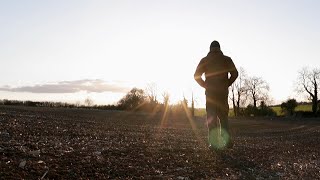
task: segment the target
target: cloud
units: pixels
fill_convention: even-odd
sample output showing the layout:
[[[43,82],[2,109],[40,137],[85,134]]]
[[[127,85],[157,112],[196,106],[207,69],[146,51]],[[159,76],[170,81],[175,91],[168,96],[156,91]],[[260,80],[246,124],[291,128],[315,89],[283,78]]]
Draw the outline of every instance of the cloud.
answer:
[[[107,92],[115,92],[120,93],[127,92],[129,89],[126,87],[121,86],[116,84],[108,83],[102,80],[98,79],[93,80],[87,79],[83,79],[85,80],[67,81],[63,81],[55,83],[37,84],[39,85],[29,86],[16,87],[4,86],[0,87],[0,91],[19,92],[41,93],[74,93],[82,91],[98,93]]]

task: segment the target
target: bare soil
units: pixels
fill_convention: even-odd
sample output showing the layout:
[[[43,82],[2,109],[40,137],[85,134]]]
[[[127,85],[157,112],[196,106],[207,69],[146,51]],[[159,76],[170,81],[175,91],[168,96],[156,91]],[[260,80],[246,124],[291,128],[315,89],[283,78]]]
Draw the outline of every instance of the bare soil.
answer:
[[[320,121],[291,120],[265,118],[265,119],[230,119],[235,143],[234,147],[221,153],[216,153],[207,148],[207,131],[204,118],[189,119],[185,117],[173,117],[163,120],[161,115],[112,111],[43,108],[11,107],[0,106],[0,179],[144,179],[210,179],[214,178],[233,179],[320,179]]]

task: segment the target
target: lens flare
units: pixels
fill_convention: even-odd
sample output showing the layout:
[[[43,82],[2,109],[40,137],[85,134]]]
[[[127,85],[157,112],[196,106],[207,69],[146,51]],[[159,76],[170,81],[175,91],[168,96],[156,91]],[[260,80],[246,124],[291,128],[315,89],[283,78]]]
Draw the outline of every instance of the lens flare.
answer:
[[[224,149],[229,142],[230,138],[230,136],[227,131],[222,128],[221,129],[217,127],[211,130],[210,129],[209,136],[209,144],[215,148],[218,149]]]

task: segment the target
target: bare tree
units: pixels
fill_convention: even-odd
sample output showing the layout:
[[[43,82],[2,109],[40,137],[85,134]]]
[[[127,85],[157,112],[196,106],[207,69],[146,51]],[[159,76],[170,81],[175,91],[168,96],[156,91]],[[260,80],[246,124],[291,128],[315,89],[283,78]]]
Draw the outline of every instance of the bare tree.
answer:
[[[187,108],[188,106],[188,101],[183,94],[183,101],[182,99],[183,106]]]
[[[238,115],[237,110],[235,96],[236,98],[235,89],[235,84],[232,84],[231,89],[231,97],[230,98],[232,102],[233,106],[234,115],[237,116]]]
[[[320,78],[320,70],[319,68],[315,68],[311,70],[309,68],[305,67],[299,72],[298,78],[298,82],[297,86],[298,92],[307,92],[311,101],[312,101],[312,112],[315,113],[317,112],[318,106],[318,97]]]
[[[167,120],[169,111],[170,111],[169,103],[170,99],[170,96],[168,92],[167,91],[162,94],[163,98],[163,115],[162,120],[163,118],[162,122],[165,122]]]
[[[166,108],[169,104],[170,96],[168,92],[165,92],[162,94],[163,98],[163,103]]]
[[[254,77],[248,77],[245,81],[245,88],[253,102],[253,105],[256,109],[257,107],[257,102],[260,101],[265,101],[268,99],[268,95],[269,87],[268,83],[261,78],[262,77],[258,77],[252,76]]]
[[[150,102],[155,103],[159,102],[157,100],[157,87],[155,83],[149,83],[148,85],[147,83],[146,92],[146,93]]]
[[[89,97],[87,97],[84,102],[86,106],[90,107],[91,106],[93,105],[93,100]]]
[[[76,101],[75,104],[76,107],[80,107],[81,106],[81,102],[80,101]]]
[[[237,116],[239,115],[240,107],[241,104],[245,104],[247,100],[247,95],[248,89],[247,91],[246,85],[247,75],[244,69],[241,66],[239,73],[239,75],[236,81],[232,84],[231,89],[231,99],[233,104],[233,108],[235,116]]]

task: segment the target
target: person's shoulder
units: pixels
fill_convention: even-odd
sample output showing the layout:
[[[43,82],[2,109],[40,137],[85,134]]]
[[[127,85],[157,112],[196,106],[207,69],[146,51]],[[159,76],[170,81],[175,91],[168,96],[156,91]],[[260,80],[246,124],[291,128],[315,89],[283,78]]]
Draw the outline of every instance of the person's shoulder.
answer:
[[[231,57],[224,55],[225,58],[229,60],[232,60]]]
[[[228,56],[224,55],[224,57],[229,63],[233,62],[232,58]]]
[[[203,57],[200,61],[200,63],[205,63],[209,60],[208,59],[207,57]]]

